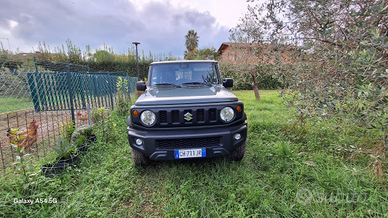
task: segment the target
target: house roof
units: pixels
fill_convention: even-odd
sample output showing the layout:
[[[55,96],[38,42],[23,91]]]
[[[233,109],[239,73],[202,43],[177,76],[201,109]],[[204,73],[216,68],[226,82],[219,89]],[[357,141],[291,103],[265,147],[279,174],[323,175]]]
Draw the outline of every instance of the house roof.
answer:
[[[225,49],[227,49],[229,47],[234,46],[232,47],[245,48],[251,48],[257,46],[257,43],[236,43],[228,42],[224,42],[224,44],[223,42],[218,50],[218,51],[221,56]]]

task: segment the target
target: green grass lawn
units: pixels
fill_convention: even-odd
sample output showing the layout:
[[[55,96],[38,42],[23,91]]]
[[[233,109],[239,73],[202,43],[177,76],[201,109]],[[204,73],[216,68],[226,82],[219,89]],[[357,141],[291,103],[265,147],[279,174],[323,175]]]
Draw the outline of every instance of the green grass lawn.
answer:
[[[249,129],[246,156],[241,162],[232,162],[227,158],[186,160],[154,163],[148,167],[135,167],[132,161],[129,146],[126,136],[126,119],[115,114],[111,115],[114,125],[109,127],[115,131],[110,142],[101,142],[102,133],[98,134],[99,139],[82,159],[79,167],[70,169],[58,177],[51,179],[40,176],[31,176],[32,183],[26,184],[21,177],[11,174],[1,175],[0,188],[0,217],[132,217],[387,217],[388,205],[387,183],[377,179],[368,166],[368,160],[349,160],[331,151],[329,144],[335,144],[335,133],[324,129],[325,124],[307,127],[301,132],[288,131],[295,121],[295,117],[288,111],[277,91],[261,91],[262,100],[258,102],[251,91],[235,91],[236,95],[244,102],[249,124]],[[14,203],[15,199],[41,199],[55,198],[57,203],[38,203],[28,204]]]
[[[33,108],[33,104],[30,98],[15,98],[11,96],[1,96],[0,101],[0,113],[4,113],[6,112],[24,109],[29,108]]]

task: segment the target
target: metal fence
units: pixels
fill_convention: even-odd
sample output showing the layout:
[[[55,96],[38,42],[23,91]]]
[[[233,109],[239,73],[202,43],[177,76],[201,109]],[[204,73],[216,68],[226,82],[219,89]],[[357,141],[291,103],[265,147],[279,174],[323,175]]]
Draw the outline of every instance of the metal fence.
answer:
[[[94,73],[84,72],[73,73],[67,68],[68,72],[19,72],[15,70],[0,70],[0,171],[4,171],[8,167],[10,167],[15,160],[15,149],[11,146],[9,138],[9,130],[19,128],[20,131],[25,131],[33,120],[38,125],[37,142],[26,146],[26,152],[31,153],[38,159],[46,154],[55,143],[60,135],[60,127],[72,119],[77,126],[87,124],[88,120],[88,107],[92,110],[102,107],[109,109],[113,109],[118,99],[118,94],[123,92],[124,98],[135,92],[135,84],[138,78],[127,77],[126,73],[118,72],[112,72]],[[117,83],[120,77],[127,82],[120,93],[118,89]]]

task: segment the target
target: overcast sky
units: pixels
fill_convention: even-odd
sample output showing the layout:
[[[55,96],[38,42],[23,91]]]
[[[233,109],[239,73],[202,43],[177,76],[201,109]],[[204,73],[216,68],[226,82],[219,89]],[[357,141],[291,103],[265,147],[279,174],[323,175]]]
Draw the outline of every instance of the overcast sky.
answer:
[[[37,49],[39,42],[45,42],[52,49],[66,44],[66,40],[70,39],[73,44],[85,51],[86,45],[90,45],[93,50],[102,48],[104,44],[112,48],[117,53],[126,53],[134,41],[140,42],[139,49],[147,54],[150,50],[153,54],[171,54],[176,57],[182,57],[185,49],[185,36],[190,29],[194,29],[199,35],[199,47],[212,46],[218,49],[222,42],[228,42],[229,30],[236,25],[243,14],[247,12],[248,4],[246,0],[1,0],[0,15],[0,39],[5,49],[22,52],[31,52]]]

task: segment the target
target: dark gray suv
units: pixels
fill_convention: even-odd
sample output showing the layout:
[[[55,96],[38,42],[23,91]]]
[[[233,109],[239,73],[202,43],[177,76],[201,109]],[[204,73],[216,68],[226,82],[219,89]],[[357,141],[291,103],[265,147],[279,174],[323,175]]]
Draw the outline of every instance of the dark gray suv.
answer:
[[[144,81],[137,82],[137,90],[145,91],[131,108],[127,123],[128,140],[132,149],[132,157],[136,165],[148,165],[150,160],[159,161],[192,158],[210,158],[229,155],[232,160],[239,161],[244,157],[247,133],[247,125],[243,102],[239,101],[235,95],[225,88],[233,87],[233,80],[227,78],[222,82],[217,61],[203,60],[197,61],[176,61],[154,62],[150,64],[147,85]]]

